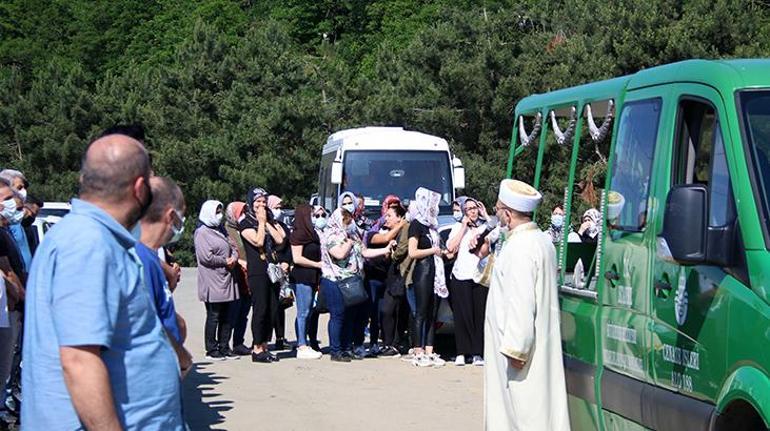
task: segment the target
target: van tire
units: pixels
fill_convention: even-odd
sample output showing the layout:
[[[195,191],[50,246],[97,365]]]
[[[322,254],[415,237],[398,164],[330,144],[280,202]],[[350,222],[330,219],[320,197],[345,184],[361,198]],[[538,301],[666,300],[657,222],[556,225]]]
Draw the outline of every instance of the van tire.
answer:
[[[743,431],[768,430],[768,426],[750,403],[742,400],[738,400],[730,404],[723,413],[719,414],[716,419],[714,430],[719,431]]]

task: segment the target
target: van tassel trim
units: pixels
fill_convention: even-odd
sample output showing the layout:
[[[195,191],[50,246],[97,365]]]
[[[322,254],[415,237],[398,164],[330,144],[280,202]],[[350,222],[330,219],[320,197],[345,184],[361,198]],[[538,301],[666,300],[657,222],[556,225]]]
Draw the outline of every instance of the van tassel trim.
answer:
[[[542,115],[538,112],[535,117],[535,123],[532,131],[528,135],[525,130],[525,129],[523,116],[519,116],[519,136],[520,142],[522,146],[527,146],[535,140],[539,136],[541,129],[542,124],[541,123]]]
[[[551,111],[550,114],[552,126],[558,144],[563,145],[570,142],[574,135],[576,127],[576,122],[577,118],[576,113],[576,108],[573,106],[570,111],[570,117],[567,129],[563,133],[559,126],[556,117],[555,111]]]
[[[607,113],[601,126],[597,128],[592,112],[591,104],[585,104],[585,113],[588,123],[590,136],[595,143],[598,143],[604,141],[610,132],[614,113],[614,103],[612,99],[608,101]]]

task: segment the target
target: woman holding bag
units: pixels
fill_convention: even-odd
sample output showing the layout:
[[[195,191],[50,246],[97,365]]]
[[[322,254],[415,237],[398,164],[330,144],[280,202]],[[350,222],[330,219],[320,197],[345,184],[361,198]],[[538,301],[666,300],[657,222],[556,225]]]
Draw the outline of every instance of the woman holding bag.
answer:
[[[321,246],[321,294],[325,297],[330,316],[328,327],[332,362],[350,362],[354,355],[350,351],[355,319],[364,308],[367,297],[363,285],[363,259],[387,255],[391,251],[392,245],[382,249],[370,250],[364,247],[359,231],[353,219],[353,213],[343,206],[333,212],[327,224]]]

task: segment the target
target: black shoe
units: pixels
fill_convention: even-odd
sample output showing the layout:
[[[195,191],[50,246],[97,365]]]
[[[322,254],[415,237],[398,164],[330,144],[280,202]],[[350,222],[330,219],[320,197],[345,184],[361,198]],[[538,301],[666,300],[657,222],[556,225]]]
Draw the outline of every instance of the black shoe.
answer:
[[[357,354],[355,351],[347,351],[342,354],[353,360],[362,360],[364,359],[364,355]]]
[[[285,340],[283,339],[277,339],[275,343],[274,349],[277,350],[285,350]]]
[[[264,351],[259,353],[252,352],[251,355],[252,362],[261,363],[269,363],[273,362],[270,358],[270,356],[268,352]]]
[[[268,355],[271,362],[279,362],[279,357],[274,354],[270,352],[267,352]]]
[[[240,356],[236,354],[231,350],[230,349],[226,349],[224,350],[220,350],[221,355],[227,359],[240,359]]]
[[[222,361],[226,359],[226,355],[225,357],[220,351],[216,350],[213,351],[209,352],[208,352],[206,356],[206,359],[212,361]]]
[[[387,346],[384,348],[380,350],[379,356],[384,357],[388,357],[397,358],[401,356],[399,352],[395,347],[391,346]]]
[[[246,356],[251,354],[252,352],[253,351],[244,345],[238,345],[233,349],[233,353],[240,356]]]
[[[332,354],[331,357],[331,361],[336,362],[340,362],[347,363],[351,362],[351,358],[348,356],[343,352],[344,353]]]
[[[321,348],[319,343],[317,340],[309,342],[309,345],[312,349],[320,352],[321,350]]]

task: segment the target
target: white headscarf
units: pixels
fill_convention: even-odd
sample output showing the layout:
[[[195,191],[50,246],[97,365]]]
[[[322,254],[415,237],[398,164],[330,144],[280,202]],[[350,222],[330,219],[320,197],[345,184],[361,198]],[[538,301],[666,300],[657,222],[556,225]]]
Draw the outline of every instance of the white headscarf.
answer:
[[[217,209],[224,205],[219,201],[213,200],[208,200],[203,204],[199,213],[199,220],[205,225],[212,228],[216,228],[221,224],[222,220],[222,212],[217,216]]]

